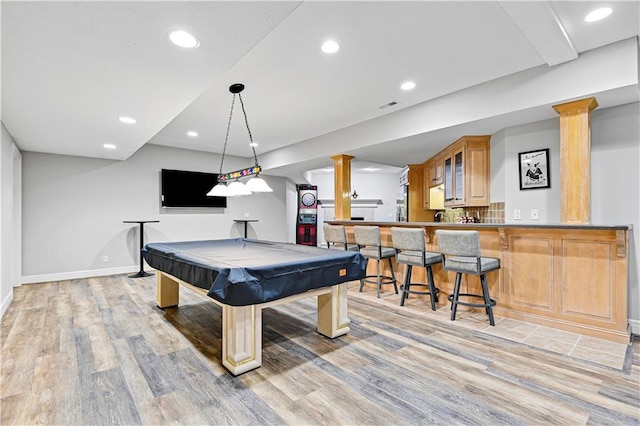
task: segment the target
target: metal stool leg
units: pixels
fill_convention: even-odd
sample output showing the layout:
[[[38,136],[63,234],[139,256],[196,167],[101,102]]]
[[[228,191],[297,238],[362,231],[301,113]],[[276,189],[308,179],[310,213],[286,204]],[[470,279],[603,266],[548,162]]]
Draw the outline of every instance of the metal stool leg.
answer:
[[[486,274],[480,275],[483,293],[484,301],[487,306],[486,310],[489,317],[489,321],[491,326],[495,326],[492,304],[490,297],[486,278]]]
[[[410,282],[412,270],[412,266],[411,264],[407,264],[407,269],[405,278],[404,283],[402,287],[401,303],[400,306],[404,306],[404,304],[407,297],[408,299],[410,287]]]
[[[396,282],[397,282],[394,271],[393,267],[393,263],[391,258],[387,258],[389,263],[390,270],[391,276],[393,283],[395,291],[395,294],[398,294],[398,288]]]
[[[382,261],[386,258],[374,257],[365,257],[366,261],[366,268],[368,269],[369,260],[376,261],[376,273],[372,275],[367,275],[360,280],[360,285],[359,292],[363,292],[365,283],[375,284],[377,288],[377,297],[380,298],[382,285],[387,284],[393,284],[394,286],[395,293],[398,294],[397,280],[391,259],[387,257],[389,260],[390,272],[390,276],[383,275],[383,269]]]
[[[462,274],[458,272],[456,275],[456,279],[455,283],[453,299],[452,298],[451,315],[451,320],[454,321],[455,319],[456,314],[457,310],[458,299],[460,291],[461,280]]]
[[[426,266],[427,276],[427,280],[429,287],[431,303],[431,307],[433,311],[436,311],[436,305],[437,297],[436,295],[434,282],[432,269],[430,264]]]
[[[381,261],[379,258],[377,261],[377,298],[380,298],[381,284],[381,267],[380,263]]]

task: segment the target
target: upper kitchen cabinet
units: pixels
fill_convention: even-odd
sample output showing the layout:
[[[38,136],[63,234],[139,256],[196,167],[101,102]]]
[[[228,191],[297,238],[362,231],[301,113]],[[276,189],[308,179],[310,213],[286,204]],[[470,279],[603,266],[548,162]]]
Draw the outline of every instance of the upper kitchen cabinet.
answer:
[[[426,171],[425,175],[426,181],[424,185],[430,187],[442,184],[444,179],[443,168],[443,157],[439,155],[432,158],[426,162]]]
[[[444,179],[443,166],[444,168],[443,158],[440,154],[428,160],[424,163],[424,168],[423,172],[424,176],[424,182],[423,186],[424,192],[424,209],[443,209],[442,201],[437,201],[442,197],[436,197],[435,203],[431,198],[432,198],[430,194],[433,188],[442,185]]]
[[[434,157],[424,162],[423,173],[424,180],[423,184],[424,196],[423,198],[424,202],[424,209],[432,209],[429,194],[430,188],[434,186],[442,183],[443,176],[442,173],[442,157]]]
[[[489,206],[490,200],[490,136],[465,136],[459,139],[436,156],[443,158],[442,162],[444,182],[445,207]]]

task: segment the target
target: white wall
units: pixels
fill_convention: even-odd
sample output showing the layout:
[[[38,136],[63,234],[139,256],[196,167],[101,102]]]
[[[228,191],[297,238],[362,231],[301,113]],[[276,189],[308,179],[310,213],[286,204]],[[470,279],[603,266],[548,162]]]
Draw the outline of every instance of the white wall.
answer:
[[[160,205],[160,169],[165,168],[209,172],[218,172],[221,156],[201,152],[150,145],[146,145],[126,161],[119,161],[25,152],[23,156],[23,283],[137,271],[139,259],[139,225],[124,224],[122,220],[157,220],[161,222],[145,225],[145,242],[191,240],[239,237],[243,231],[242,224],[235,224],[232,219],[243,219],[245,211],[260,222],[249,224],[249,237],[278,241],[288,241],[287,224],[284,219],[287,209],[286,178],[265,176],[275,192],[228,198],[227,209],[163,209]],[[225,157],[225,166],[232,170],[247,166],[240,158]],[[109,256],[109,263],[103,263],[103,256]]]
[[[297,219],[298,195],[297,191],[297,187],[295,183],[291,181],[286,181],[286,203],[287,207],[286,216],[286,225],[287,237],[286,242],[292,243],[296,243]]]
[[[505,140],[506,142],[505,130],[502,130],[491,136],[490,144],[490,202],[505,202],[505,181],[506,153]]]
[[[371,221],[390,222],[396,220],[396,209],[397,199],[401,194],[399,180],[400,173],[365,173],[351,172],[351,191],[355,190],[358,194],[357,200],[351,202],[352,216],[359,216]],[[311,184],[318,186],[318,199],[334,201],[334,173],[315,172],[308,175]],[[334,220],[335,211],[332,204],[330,207],[319,207],[318,212],[318,244],[325,242],[322,227],[324,220]],[[362,205],[355,202],[365,200],[381,200],[382,204],[374,205],[370,204]]]
[[[0,123],[1,141],[0,155],[0,243],[0,317],[6,311],[13,298],[12,288],[20,284],[21,268],[20,250],[21,242],[21,154],[11,136],[6,129],[4,125]]]
[[[638,249],[640,240],[640,102],[626,105],[599,110],[594,110],[592,114],[591,155],[592,172],[591,177],[592,193],[591,206],[592,224],[630,224],[633,228],[630,233],[628,250],[629,268],[629,292],[628,297],[629,315],[634,332],[640,335],[640,266]]]
[[[561,219],[560,208],[560,146],[559,119],[552,119],[504,129],[504,167],[505,223],[560,223]],[[519,173],[519,153],[545,148],[549,148],[550,188],[520,190]],[[531,220],[531,209],[537,209],[539,213],[539,220]],[[521,220],[514,219],[514,210],[521,210]]]
[[[591,133],[591,212],[592,224],[631,225],[628,256],[629,262],[629,286],[628,303],[629,315],[635,333],[640,333],[640,292],[639,287],[640,265],[638,261],[638,242],[640,238],[640,103],[633,103],[605,109],[597,109],[592,112]],[[494,188],[499,193],[502,184],[505,196],[505,222],[510,223],[560,223],[561,217],[560,192],[559,135],[559,118],[507,128],[492,137],[491,145],[492,169],[492,201],[502,201],[494,198]],[[551,184],[550,189],[519,190],[518,153],[542,148],[550,148]],[[502,165],[493,163],[501,159],[504,165],[504,176],[501,184],[498,171],[494,175],[494,168],[501,169]],[[540,218],[537,222],[530,219],[530,209],[539,209]],[[522,219],[518,221],[513,219],[514,209],[521,209]]]

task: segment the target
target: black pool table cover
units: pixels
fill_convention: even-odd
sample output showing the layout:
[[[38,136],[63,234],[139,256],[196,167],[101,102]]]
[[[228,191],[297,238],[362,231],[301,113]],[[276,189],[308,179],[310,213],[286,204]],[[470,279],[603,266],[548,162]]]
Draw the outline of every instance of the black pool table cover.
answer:
[[[148,243],[142,249],[142,255],[150,266],[195,286],[208,290],[208,296],[222,303],[233,306],[244,306],[268,302],[310,290],[334,285],[363,278],[366,271],[366,259],[359,252],[334,250],[315,247],[242,238],[230,239],[157,243]]]

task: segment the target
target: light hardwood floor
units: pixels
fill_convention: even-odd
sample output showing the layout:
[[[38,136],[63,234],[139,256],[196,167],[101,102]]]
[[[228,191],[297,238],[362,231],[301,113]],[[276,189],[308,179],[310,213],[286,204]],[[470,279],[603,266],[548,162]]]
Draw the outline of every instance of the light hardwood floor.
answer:
[[[135,279],[117,276],[25,285],[15,289],[14,300],[1,322],[0,424],[4,425],[203,424],[394,424],[640,424],[640,343],[630,348],[624,370],[590,362],[442,321],[433,321],[413,309],[393,306],[354,293],[349,301],[350,334],[331,340],[315,332],[315,301],[304,300],[264,310],[263,367],[234,378],[220,364],[221,309],[187,289],[180,288],[181,306],[162,311],[155,306],[155,277]]]

